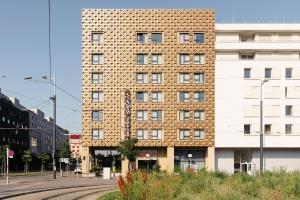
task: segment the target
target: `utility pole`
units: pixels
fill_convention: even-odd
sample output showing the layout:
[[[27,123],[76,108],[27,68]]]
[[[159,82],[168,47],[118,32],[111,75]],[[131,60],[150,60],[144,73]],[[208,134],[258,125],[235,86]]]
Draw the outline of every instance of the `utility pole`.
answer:
[[[53,163],[52,162],[53,168],[53,179],[56,179],[56,163],[55,159],[56,145],[56,82],[55,75],[54,73],[53,81],[54,93],[53,97],[49,98],[53,101],[53,135],[52,139],[53,139],[52,145],[53,145],[52,151],[52,155]]]
[[[264,174],[263,173],[263,168],[264,170],[263,163],[264,165],[263,158],[263,133],[264,135],[263,126],[263,102],[262,93],[263,89],[262,91],[263,85],[265,83],[269,81],[267,80],[261,80],[260,83],[260,175]]]

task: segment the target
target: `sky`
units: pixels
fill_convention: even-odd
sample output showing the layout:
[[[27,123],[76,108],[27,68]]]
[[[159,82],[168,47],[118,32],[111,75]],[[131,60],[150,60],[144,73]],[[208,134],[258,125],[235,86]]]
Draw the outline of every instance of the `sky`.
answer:
[[[81,98],[81,9],[86,8],[194,8],[205,8],[216,9],[216,23],[251,23],[267,22],[270,23],[282,23],[286,22],[293,23],[300,23],[300,0],[294,0],[186,0],[69,0],[51,0],[51,37],[52,71],[56,73],[56,82],[58,86],[79,99]],[[0,86],[2,93],[8,96],[14,96],[18,98],[22,104],[28,108],[38,108],[45,112],[46,116],[52,116],[52,103],[49,99],[53,94],[53,90],[51,85],[43,83],[25,80],[24,78],[30,76],[36,80],[40,80],[40,76],[49,75],[48,29],[48,0],[0,0]],[[61,127],[66,128],[72,132],[77,133],[81,133],[81,102],[57,90],[57,122]]]

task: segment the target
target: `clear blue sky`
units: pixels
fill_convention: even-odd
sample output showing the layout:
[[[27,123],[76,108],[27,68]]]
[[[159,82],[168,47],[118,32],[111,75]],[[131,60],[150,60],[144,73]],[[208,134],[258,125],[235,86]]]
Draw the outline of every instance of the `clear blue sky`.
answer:
[[[216,22],[232,22],[233,16],[236,22],[300,22],[300,0],[284,0],[279,1],[265,0],[157,0],[51,0],[52,10],[52,17],[51,22],[52,32],[52,59],[53,69],[56,73],[57,77],[57,84],[75,96],[81,99],[81,19],[80,12],[82,8],[211,8],[216,10]],[[9,96],[15,96],[20,99],[21,103],[29,108],[38,107],[44,111],[48,116],[52,116],[52,104],[48,99],[52,94],[52,88],[46,84],[24,81],[23,78],[27,76],[32,76],[37,78],[49,73],[48,46],[48,15],[47,0],[0,0],[0,87],[3,93]],[[73,132],[81,133],[81,104],[63,93],[58,92],[57,120],[59,125]],[[1,78],[4,74],[7,78]]]

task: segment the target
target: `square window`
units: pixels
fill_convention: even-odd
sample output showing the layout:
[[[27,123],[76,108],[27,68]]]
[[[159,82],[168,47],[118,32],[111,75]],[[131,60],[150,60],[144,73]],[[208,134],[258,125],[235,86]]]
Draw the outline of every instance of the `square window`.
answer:
[[[272,69],[270,68],[265,68],[265,78],[271,78],[272,76]]]
[[[152,113],[152,120],[155,121],[162,121],[162,111],[160,110],[153,110]]]
[[[253,60],[255,55],[256,54],[240,54],[239,56],[241,60]]]
[[[151,35],[151,39],[152,43],[159,44],[157,43],[162,43],[162,33],[152,33]]]
[[[189,92],[179,92],[179,102],[189,102],[190,96]]]
[[[189,120],[190,115],[189,117],[189,111],[187,110],[180,110],[179,113],[179,120],[181,121],[185,121]]]
[[[146,84],[147,82],[147,75],[148,77],[147,73],[137,73],[136,76],[136,83],[141,84]]]
[[[204,92],[195,92],[194,95],[194,101],[197,102],[204,102]]]
[[[137,43],[142,44],[147,43],[147,34],[145,33],[137,33]]]
[[[194,57],[194,64],[197,64],[195,65],[200,64],[205,64],[205,55],[203,54],[195,54]]]
[[[271,124],[265,124],[264,131],[265,134],[271,134]]]
[[[204,73],[194,73],[194,83],[197,84],[203,84],[204,82]]]
[[[162,74],[160,73],[152,73],[152,83],[155,84],[161,84],[162,82]]]
[[[285,134],[292,134],[292,124],[285,124]]]
[[[92,33],[92,40],[93,44],[103,44],[104,40],[103,35],[103,33]]]
[[[205,120],[205,112],[202,110],[195,110],[194,113],[194,121],[201,121]]]
[[[182,65],[186,65],[190,64],[190,58],[189,54],[179,54],[179,64]]]
[[[162,92],[152,92],[151,97],[152,102],[156,102],[155,103],[163,101],[162,100]]]
[[[103,121],[103,111],[92,111],[92,120],[95,121]]]
[[[145,92],[137,92],[136,94],[136,98],[138,103],[142,103],[147,101],[147,93]]]
[[[249,68],[245,68],[244,71],[244,78],[247,79],[251,78],[251,69]]]
[[[137,139],[142,140],[148,139],[147,138],[147,130],[143,129],[138,129],[137,132],[137,136],[136,134]]]
[[[187,129],[180,129],[179,132],[179,139],[182,140],[189,140],[190,134],[189,130]]]
[[[179,76],[179,83],[182,84],[188,84],[190,81],[190,74],[188,73],[180,73]]]
[[[92,64],[96,64],[94,65],[99,64],[103,64],[104,63],[103,60],[104,62],[103,54],[93,54],[92,57]]]
[[[92,83],[95,84],[102,84],[103,82],[103,73],[92,73]]]
[[[285,108],[285,115],[288,116],[292,116],[293,112],[292,113],[293,107],[292,105],[286,105]]]
[[[147,121],[148,118],[147,115],[148,114],[147,111],[143,110],[138,110],[137,113],[137,121]]]
[[[244,124],[244,134],[250,134],[251,132],[251,125],[249,124]]]
[[[286,68],[285,72],[285,76],[287,79],[291,79],[292,77],[292,73],[293,69],[291,68]]]
[[[153,129],[152,132],[151,138],[154,140],[161,140],[162,138],[162,130],[160,129]]]
[[[179,33],[179,41],[181,44],[188,43],[189,43],[190,39],[189,33]]]
[[[194,140],[203,140],[205,137],[205,131],[202,129],[195,129],[194,132]]]
[[[204,33],[194,33],[194,39],[195,43],[199,44],[203,44],[205,41]]]
[[[148,63],[147,60],[147,54],[137,54],[137,64],[139,65],[143,65]]]
[[[162,63],[162,54],[152,54],[152,64],[155,65],[161,65]]]
[[[95,140],[102,140],[104,137],[103,129],[93,129],[92,132],[92,139]]]
[[[92,92],[92,102],[103,102],[103,92],[99,92],[95,91],[96,92]]]

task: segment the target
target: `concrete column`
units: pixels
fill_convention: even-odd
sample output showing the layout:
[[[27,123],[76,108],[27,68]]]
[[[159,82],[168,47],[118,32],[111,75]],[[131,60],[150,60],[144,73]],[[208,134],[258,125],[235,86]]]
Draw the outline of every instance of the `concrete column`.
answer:
[[[129,172],[128,166],[129,162],[128,159],[124,159],[126,160],[122,160],[121,167],[122,170],[121,171],[123,177],[126,177],[128,170]]]
[[[83,177],[87,177],[89,173],[89,171],[91,167],[90,156],[91,158],[90,148],[88,147],[82,147],[82,175]]]
[[[169,174],[173,174],[174,172],[174,147],[167,147],[167,168],[166,166],[167,170],[168,175]]]
[[[205,165],[206,163],[206,170],[209,171],[215,171],[215,147],[213,146],[211,147],[207,147],[206,156]]]

